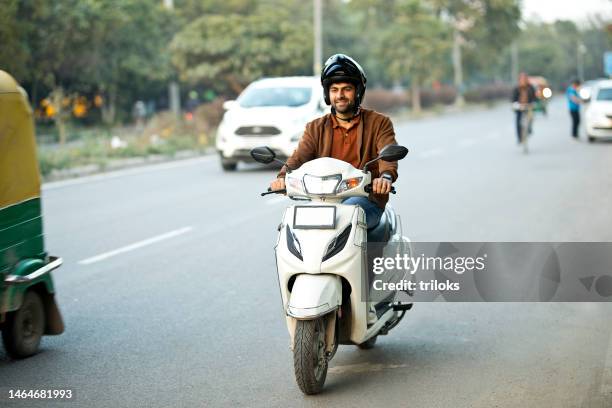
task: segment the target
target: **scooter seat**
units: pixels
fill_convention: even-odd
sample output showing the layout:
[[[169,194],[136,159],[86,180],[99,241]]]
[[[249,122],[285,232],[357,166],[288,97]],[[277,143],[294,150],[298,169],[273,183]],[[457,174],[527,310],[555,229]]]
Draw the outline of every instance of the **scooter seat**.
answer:
[[[367,230],[367,238],[368,242],[380,242],[385,243],[389,241],[390,235],[390,224],[388,220],[387,211],[384,211],[382,215],[378,224],[374,227]]]

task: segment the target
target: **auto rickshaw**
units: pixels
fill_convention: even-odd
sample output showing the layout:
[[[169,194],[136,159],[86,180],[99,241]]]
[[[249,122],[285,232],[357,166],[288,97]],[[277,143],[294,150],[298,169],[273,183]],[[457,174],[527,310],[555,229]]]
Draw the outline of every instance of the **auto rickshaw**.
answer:
[[[40,190],[40,177],[37,159],[32,110],[28,102],[26,93],[8,73],[0,70],[0,325],[4,345],[8,354],[16,359],[34,355],[38,350],[42,335],[58,335],[64,331],[64,324],[54,296],[54,288],[51,272],[62,264],[61,258],[50,256],[45,252],[44,245]]]
[[[534,104],[534,111],[543,113],[545,116],[547,113],[547,105],[548,101],[552,96],[552,92],[550,87],[547,81],[544,77],[540,76],[530,76],[528,80],[530,84],[535,90],[536,100]]]

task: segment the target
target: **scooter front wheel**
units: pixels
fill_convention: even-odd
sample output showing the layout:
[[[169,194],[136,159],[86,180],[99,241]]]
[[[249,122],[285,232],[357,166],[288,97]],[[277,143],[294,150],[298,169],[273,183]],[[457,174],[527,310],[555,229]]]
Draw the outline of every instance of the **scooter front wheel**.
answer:
[[[328,363],[325,351],[325,319],[321,317],[313,320],[301,320],[297,321],[293,351],[294,369],[296,381],[299,387],[304,394],[310,395],[319,393],[322,389],[326,378]]]

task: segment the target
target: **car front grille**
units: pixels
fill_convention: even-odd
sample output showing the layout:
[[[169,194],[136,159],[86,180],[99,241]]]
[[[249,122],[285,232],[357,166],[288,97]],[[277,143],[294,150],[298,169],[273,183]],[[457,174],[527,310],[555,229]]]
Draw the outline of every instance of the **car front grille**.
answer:
[[[245,136],[273,136],[281,134],[281,132],[278,128],[271,126],[245,126],[237,129],[235,132],[236,135]]]

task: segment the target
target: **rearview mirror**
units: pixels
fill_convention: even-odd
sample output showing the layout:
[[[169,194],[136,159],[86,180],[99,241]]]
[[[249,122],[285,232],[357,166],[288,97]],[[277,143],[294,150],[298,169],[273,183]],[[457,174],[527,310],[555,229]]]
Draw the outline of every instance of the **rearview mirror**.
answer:
[[[379,160],[390,162],[400,160],[404,158],[407,154],[408,150],[406,147],[398,145],[391,144],[384,147],[381,150],[378,157],[368,162],[364,166],[363,171],[366,172],[369,166],[373,163]]]
[[[275,161],[276,155],[273,150],[266,146],[259,147],[253,148],[250,152],[251,157],[257,162],[265,164],[269,164]]]
[[[396,161],[403,159],[408,153],[408,149],[406,147],[398,145],[387,145],[380,151],[379,156],[381,160],[389,162]]]

